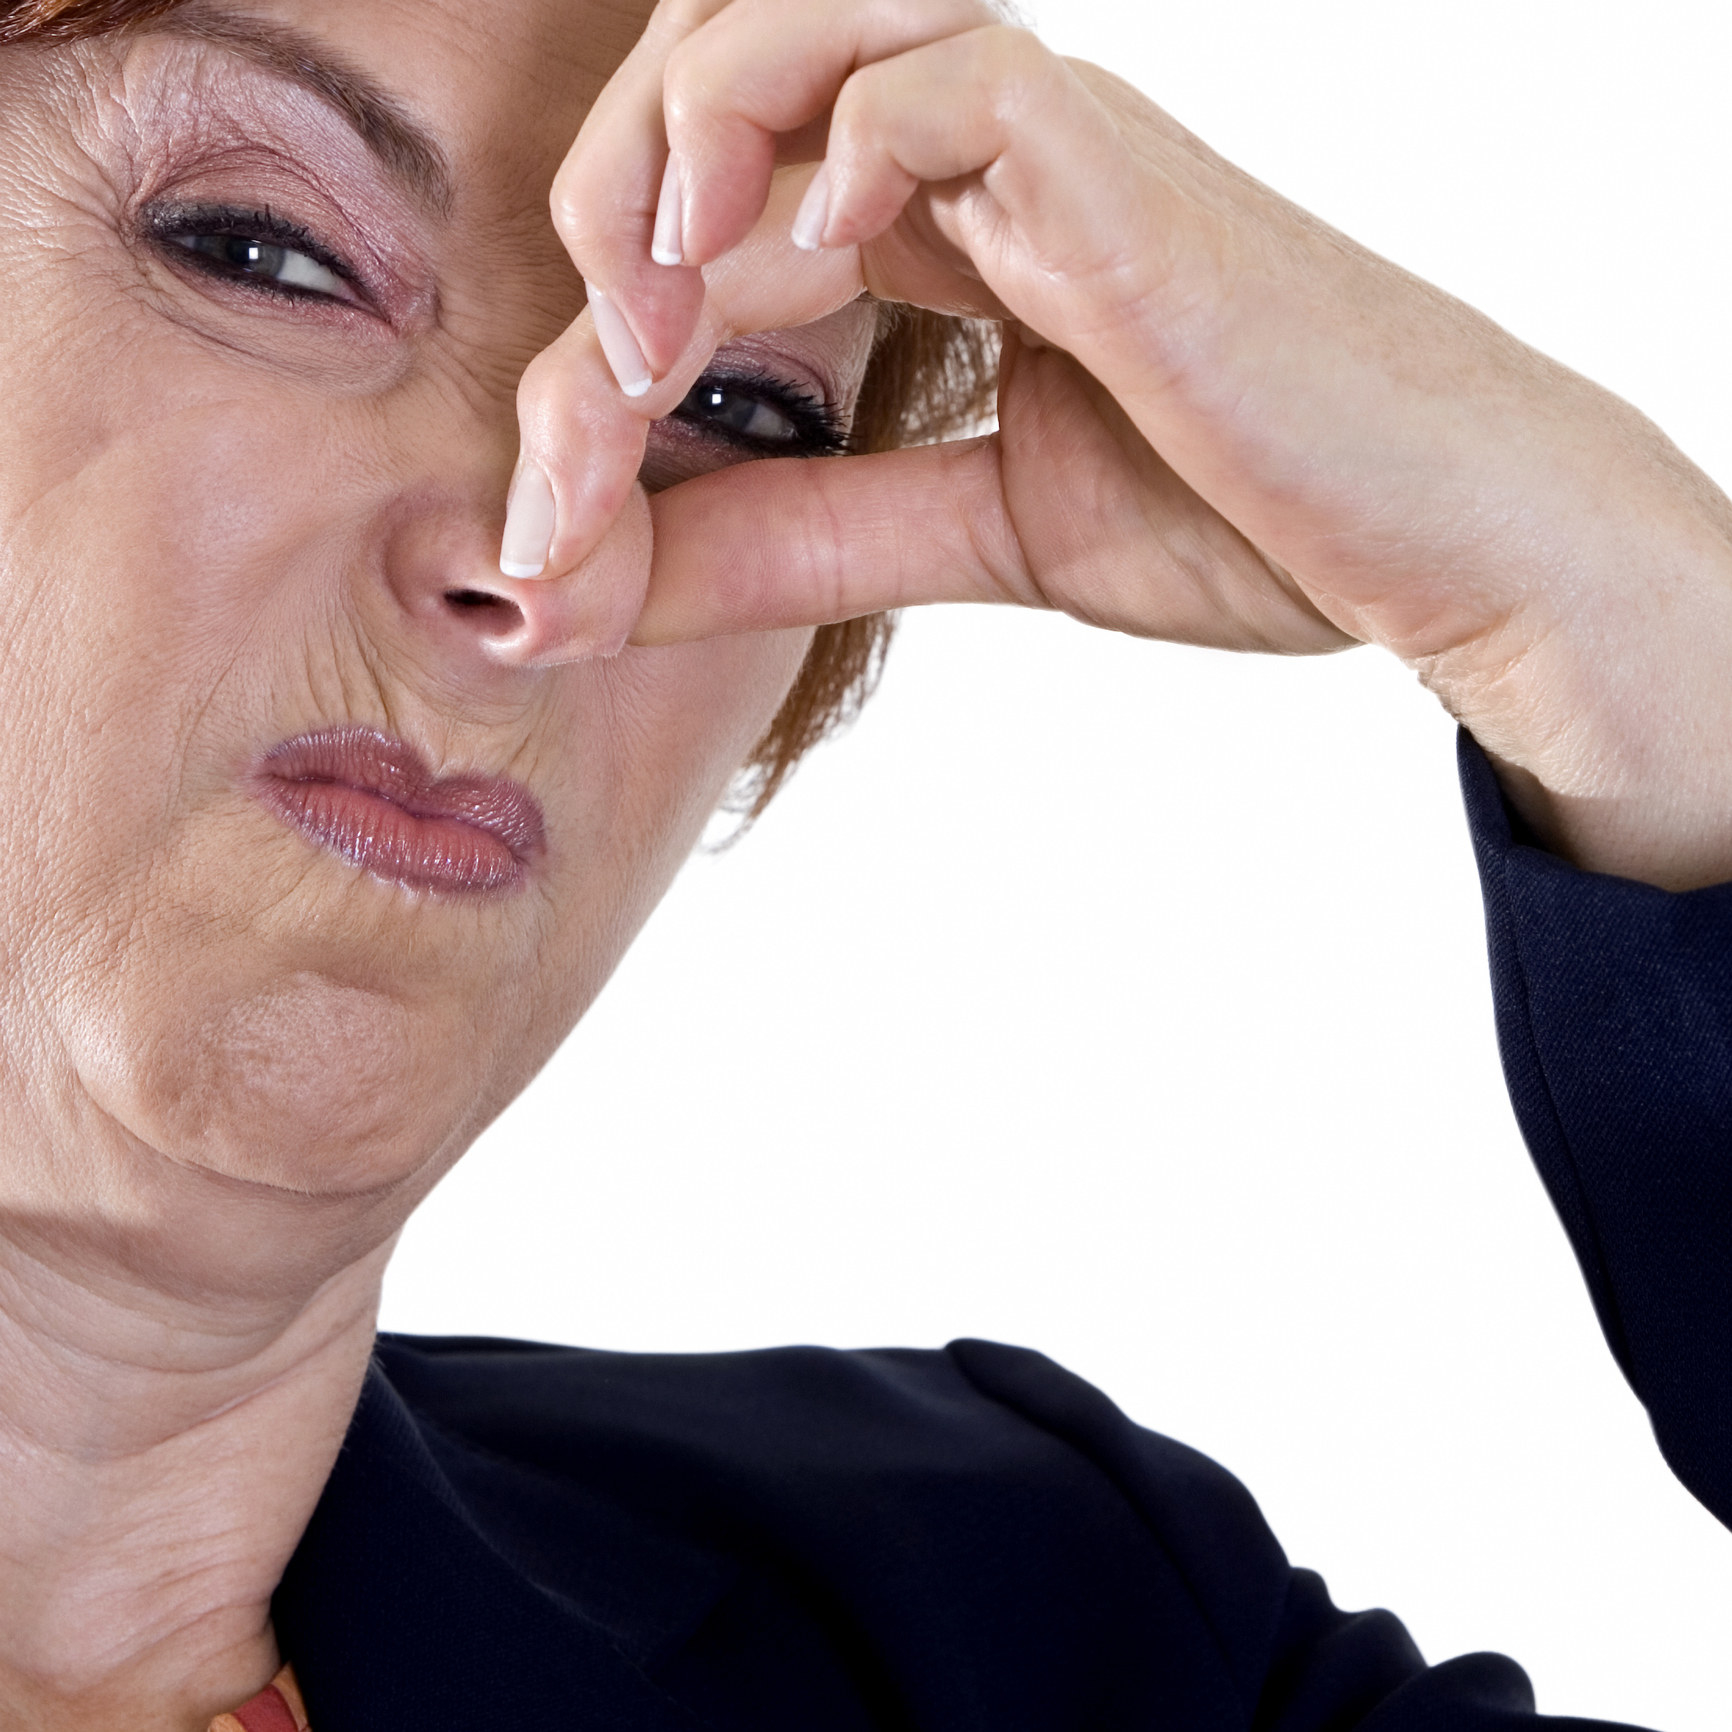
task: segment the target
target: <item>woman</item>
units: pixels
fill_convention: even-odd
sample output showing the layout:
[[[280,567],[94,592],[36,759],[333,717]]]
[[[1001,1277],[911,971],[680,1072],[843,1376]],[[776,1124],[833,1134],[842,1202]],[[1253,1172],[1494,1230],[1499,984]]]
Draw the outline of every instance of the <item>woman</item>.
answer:
[[[938,1355],[779,1353],[686,1362],[372,1338],[380,1271],[407,1213],[581,1015],[745,760],[771,785],[869,668],[874,613],[920,600],[1015,600],[1145,635],[1292,652],[1377,641],[1415,665],[1461,721],[1517,1104],[1628,1370],[1683,1477],[1724,1516],[1724,1373],[1699,1353],[1726,1312],[1715,1143],[1726,1121],[1721,940],[1729,860],[1727,506],[1639,416],[1246,181],[1136,94],[959,0],[664,5],[654,15],[545,0],[141,5],[42,3],[12,9],[4,57],[6,380],[8,889],[0,1705],[18,1727],[199,1727],[238,1702],[243,1726],[664,1725],[1503,1727],[1537,1723],[1518,1670],[1486,1655],[1428,1670],[1387,1614],[1347,1617],[1284,1558],[1237,1484],[1036,1357],[974,1342]],[[891,421],[969,353],[895,331],[863,294],[1005,325],[996,438],[820,463],[739,465],[745,455],[836,452],[858,400]]]

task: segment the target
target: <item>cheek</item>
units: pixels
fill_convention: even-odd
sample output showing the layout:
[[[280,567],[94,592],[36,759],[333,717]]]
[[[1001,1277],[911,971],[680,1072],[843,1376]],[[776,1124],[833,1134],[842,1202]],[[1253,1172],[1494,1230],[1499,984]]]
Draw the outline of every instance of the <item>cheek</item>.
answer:
[[[633,838],[632,852],[644,876],[640,895],[633,897],[633,932],[689,853],[734,777],[764,734],[790,688],[813,638],[803,630],[750,634],[654,649],[628,649],[598,669],[611,719],[608,731],[620,805],[608,830]]]
[[[312,646],[331,647],[333,616],[329,586],[309,581],[309,570],[330,552],[259,503],[287,494],[320,495],[289,442],[250,436],[245,412],[163,417],[126,440],[97,446],[74,475],[44,479],[32,498],[10,485],[0,532],[6,549],[0,620],[10,701],[0,727],[0,772],[59,827],[58,841],[36,859],[62,858],[52,882],[62,893],[98,866],[91,850],[136,862],[159,854],[187,800],[233,770],[225,755],[199,762],[199,751],[234,709],[253,710],[255,729],[269,718],[270,689],[293,664],[304,685]],[[303,597],[295,637],[267,627],[271,609],[295,589]],[[114,910],[118,886],[91,882],[88,890]]]

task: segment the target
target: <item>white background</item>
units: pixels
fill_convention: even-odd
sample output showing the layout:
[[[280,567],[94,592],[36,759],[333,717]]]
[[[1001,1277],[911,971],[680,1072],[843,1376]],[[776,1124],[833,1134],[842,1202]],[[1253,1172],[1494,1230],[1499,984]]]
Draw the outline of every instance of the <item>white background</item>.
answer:
[[[934,1344],[968,1333],[1037,1345],[1106,1388],[1139,1420],[1205,1448],[1247,1479],[1294,1558],[1323,1570],[1341,1603],[1396,1608],[1431,1658],[1492,1646],[1523,1660],[1545,1708],[1690,1732],[1732,1727],[1732,1540],[1669,1479],[1608,1354],[1505,1104],[1495,1053],[1480,918],[1445,720],[1397,666],[1369,652],[1298,665],[1148,646],[1047,618],[978,612],[911,617],[862,726],[812,761],[738,850],[693,861],[586,1025],[410,1226],[387,1288],[387,1327],[511,1334],[622,1348],[718,1349],[795,1341]],[[1039,18],[1050,41],[1115,67],[1251,172],[1640,404],[1723,484],[1731,478],[1732,115],[1726,97],[1732,14],[1722,0],[1172,0],[1049,0]]]

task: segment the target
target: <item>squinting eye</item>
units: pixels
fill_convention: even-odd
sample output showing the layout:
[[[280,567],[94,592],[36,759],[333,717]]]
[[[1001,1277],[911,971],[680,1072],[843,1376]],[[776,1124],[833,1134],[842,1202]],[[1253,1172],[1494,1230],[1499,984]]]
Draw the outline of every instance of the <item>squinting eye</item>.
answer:
[[[725,429],[741,438],[762,444],[791,444],[802,438],[802,430],[791,417],[760,397],[740,388],[713,381],[700,381],[674,412],[680,418]]]
[[[233,234],[185,234],[172,237],[176,245],[211,260],[226,272],[271,283],[272,285],[340,299],[347,295],[342,279],[333,271],[305,253],[289,247]]]

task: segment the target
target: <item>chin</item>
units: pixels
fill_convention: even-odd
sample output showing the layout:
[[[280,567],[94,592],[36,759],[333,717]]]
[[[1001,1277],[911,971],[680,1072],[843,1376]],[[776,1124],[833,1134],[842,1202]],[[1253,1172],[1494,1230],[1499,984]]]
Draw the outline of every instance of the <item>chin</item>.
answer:
[[[545,895],[440,900],[380,881],[281,827],[247,799],[212,823],[191,824],[175,846],[157,848],[151,872],[132,872],[124,850],[79,901],[103,903],[109,918],[83,921],[78,966],[63,970],[49,1009],[78,1094],[126,1140],[185,1169],[304,1198],[418,1197],[536,1072],[598,985],[571,951],[583,935],[581,921],[560,926]]]
[[[297,972],[238,991],[184,991],[151,1028],[124,1014],[79,1069],[95,1105],[137,1142],[179,1164],[229,1180],[308,1198],[360,1198],[428,1187],[498,1108],[485,1048],[459,1005],[437,1008],[405,1005],[386,993],[334,981],[316,972]]]

